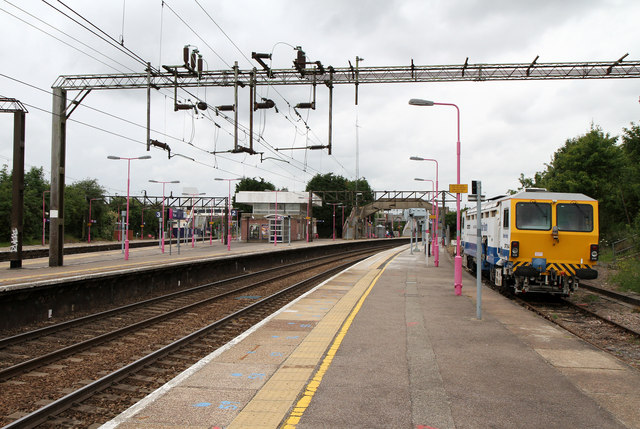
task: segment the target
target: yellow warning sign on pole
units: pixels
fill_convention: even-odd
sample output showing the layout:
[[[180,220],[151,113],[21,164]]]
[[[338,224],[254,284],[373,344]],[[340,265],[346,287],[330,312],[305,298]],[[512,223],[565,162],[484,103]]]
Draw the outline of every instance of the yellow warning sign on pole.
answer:
[[[449,187],[449,192],[458,194],[459,193],[468,193],[468,185],[466,184],[450,184]]]

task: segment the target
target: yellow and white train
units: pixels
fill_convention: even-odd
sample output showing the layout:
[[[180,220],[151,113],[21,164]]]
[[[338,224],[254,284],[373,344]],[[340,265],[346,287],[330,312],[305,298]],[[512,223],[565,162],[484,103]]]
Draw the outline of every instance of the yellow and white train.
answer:
[[[513,288],[516,293],[539,292],[566,296],[577,289],[580,279],[597,279],[597,272],[593,267],[598,259],[599,247],[598,201],[582,194],[548,192],[543,189],[527,189],[515,195],[497,197],[483,203],[481,209],[481,256],[482,270],[488,273],[491,280],[497,286]],[[477,211],[475,207],[465,212],[462,220],[463,262],[470,268],[475,268],[477,263]]]

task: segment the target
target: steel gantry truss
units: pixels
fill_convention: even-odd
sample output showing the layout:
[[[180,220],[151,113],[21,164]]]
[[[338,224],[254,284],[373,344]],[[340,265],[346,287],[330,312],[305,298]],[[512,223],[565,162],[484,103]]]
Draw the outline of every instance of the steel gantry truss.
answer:
[[[304,74],[295,69],[253,70],[240,70],[237,75],[237,80],[240,86],[255,84],[259,85],[367,84],[478,81],[533,80],[592,79],[621,78],[640,78],[640,61],[623,61],[624,57],[616,61],[598,62],[538,63],[534,60],[530,63],[496,64],[469,64],[468,61],[459,65],[423,65],[364,67],[355,68],[349,67],[334,68],[332,67],[308,69]],[[236,85],[235,70],[217,70],[215,71],[203,71],[199,74],[188,72],[170,72],[115,74],[73,75],[60,76],[52,87],[66,90],[90,90],[152,88],[174,88],[177,80],[178,87],[228,87]]]
[[[212,208],[224,208],[227,204],[228,197],[192,196],[173,196],[172,194],[164,197],[160,196],[151,196],[146,194],[139,196],[130,196],[130,201],[135,201],[139,204],[145,206],[157,207],[162,205],[164,198],[164,205],[167,207],[171,207],[180,208],[189,207],[205,209]],[[126,196],[118,195],[103,196],[103,200],[108,204],[113,201],[122,200],[126,199]]]
[[[149,63],[145,73],[74,75],[60,76],[53,85],[51,176],[51,219],[49,261],[50,266],[63,266],[65,156],[66,146],[66,121],[74,110],[92,90],[131,89],[147,89],[147,147],[154,145],[169,151],[167,144],[150,140],[149,132],[150,114],[150,89],[172,88],[176,94],[178,88],[203,87],[235,87],[235,105],[229,106],[209,107],[200,99],[193,106],[175,103],[175,110],[192,108],[196,109],[234,110],[234,119],[236,130],[233,153],[243,152],[254,154],[252,123],[249,134],[250,147],[242,147],[238,145],[237,133],[238,87],[250,86],[251,118],[255,109],[273,107],[273,102],[255,103],[255,89],[258,85],[326,85],[329,90],[329,115],[328,142],[327,146],[308,147],[308,149],[327,149],[331,155],[331,137],[332,93],[334,85],[351,84],[355,85],[356,105],[359,84],[478,81],[535,80],[640,78],[640,60],[625,61],[626,55],[615,61],[591,62],[537,63],[538,57],[529,63],[489,64],[470,64],[467,59],[462,65],[415,65],[412,60],[410,65],[400,66],[360,67],[356,58],[356,67],[323,67],[320,62],[306,62],[304,53],[300,48],[292,69],[270,69],[256,58],[266,58],[265,54],[253,53],[253,57],[264,69],[239,70],[236,62],[232,69],[207,71],[188,63],[186,57],[184,66],[163,66],[165,71],[153,70]],[[76,97],[71,103],[67,102],[67,91],[76,91]],[[315,108],[315,102],[303,107],[298,108]]]

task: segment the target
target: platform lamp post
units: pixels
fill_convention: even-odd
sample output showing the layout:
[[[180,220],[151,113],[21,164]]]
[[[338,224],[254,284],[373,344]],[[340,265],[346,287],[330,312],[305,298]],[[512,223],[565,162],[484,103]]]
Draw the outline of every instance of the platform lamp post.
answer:
[[[332,233],[333,241],[335,241],[336,232],[335,225],[335,210],[336,206],[342,206],[342,203],[328,203],[328,204],[333,206],[333,226]]]
[[[431,182],[432,187],[431,198],[431,206],[433,207],[435,188],[434,181],[430,179],[415,178],[414,180],[424,182]],[[436,244],[437,247],[437,231],[438,226],[437,225],[437,219],[434,228],[433,227],[431,233],[433,237],[433,240]],[[434,266],[438,266],[436,257],[436,253],[434,248]],[[428,251],[426,251],[428,245],[425,241],[425,251],[428,259]],[[428,225],[428,222],[425,226],[425,229]],[[437,201],[437,198],[434,199]]]
[[[358,226],[358,222],[357,221],[359,217],[358,212],[358,207],[359,209],[358,202],[358,196],[364,195],[360,192],[356,192],[355,195],[355,204],[356,208],[355,212],[356,214],[356,218],[354,232],[354,239],[357,239]]]
[[[434,238],[435,244],[434,249],[434,266],[437,267],[439,266],[439,244],[438,240],[439,220],[439,212],[437,196],[433,197],[432,193],[432,207],[434,199],[436,204],[435,209],[435,215],[436,217],[435,222],[436,226],[434,229]],[[437,161],[438,160],[413,156],[409,160],[422,161],[431,161],[435,163],[436,169],[435,191],[436,195],[438,191],[438,182],[439,170]],[[422,180],[417,178],[414,180]]]
[[[461,225],[460,206],[460,193],[456,193],[456,233],[457,237],[456,242],[456,253],[454,266],[455,268],[454,279],[455,295],[460,296],[462,292],[462,259],[460,251],[461,237],[461,233],[460,229]],[[457,114],[457,143],[456,147],[457,159],[457,185],[460,186],[460,158],[461,154],[460,131],[460,111],[457,105],[450,103],[441,103],[420,99],[410,99],[408,104],[418,106],[450,106],[455,107]]]
[[[103,200],[103,198],[91,198],[89,201],[89,213],[88,232],[88,243],[91,243],[91,229],[93,222],[91,214],[92,210],[92,201],[97,200]]]
[[[107,156],[108,159],[117,160],[126,160],[128,168],[127,177],[127,198],[126,215],[125,238],[125,255],[124,259],[127,260],[129,259],[129,239],[128,235],[129,227],[129,211],[130,189],[130,160],[136,160],[149,159],[152,157],[146,154],[145,156],[135,157],[129,157]]]
[[[42,194],[42,246],[45,246],[45,226],[46,222],[45,213],[45,194],[50,192],[50,190],[44,190]]]
[[[193,202],[193,197],[200,195],[204,195],[205,193],[203,192],[201,193],[182,193],[182,195],[189,196],[191,196],[192,214],[192,248],[196,247],[195,246],[195,208]]]
[[[160,234],[161,236],[161,253],[165,253],[165,244],[164,242],[165,230],[165,184],[176,184],[181,182],[177,180],[171,181],[159,181],[150,179],[149,182],[154,183],[161,183],[163,188],[162,209],[162,225]]]
[[[214,180],[219,181],[227,181],[229,185],[228,204],[228,212],[227,217],[228,215],[227,230],[227,248],[229,252],[231,249],[230,242],[231,244],[231,228],[232,224],[231,215],[231,182],[236,181],[243,180],[240,178],[234,178],[230,179],[220,178],[214,178]]]
[[[212,244],[213,226],[214,206],[214,199],[212,199],[211,202],[211,209],[209,221],[210,239],[210,247]]]

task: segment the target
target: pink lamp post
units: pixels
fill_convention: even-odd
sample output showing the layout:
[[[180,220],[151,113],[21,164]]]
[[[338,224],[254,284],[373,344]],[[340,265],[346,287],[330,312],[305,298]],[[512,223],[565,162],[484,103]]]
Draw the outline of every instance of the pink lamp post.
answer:
[[[212,241],[213,223],[214,210],[213,205],[213,199],[211,202],[211,212],[209,221],[210,237],[210,246],[212,245]]]
[[[462,258],[460,252],[461,233],[460,228],[461,224],[460,209],[460,193],[456,193],[456,212],[457,226],[456,231],[457,235],[456,242],[456,253],[454,267],[455,267],[454,280],[455,294],[459,296],[462,290]],[[450,103],[439,103],[427,100],[419,99],[410,99],[408,104],[419,106],[450,106],[455,107],[457,114],[457,143],[456,147],[457,157],[457,184],[460,185],[460,158],[461,154],[460,133],[460,111],[457,105]]]
[[[42,245],[45,246],[45,226],[46,222],[45,213],[45,194],[51,192],[48,190],[44,191],[43,190],[42,197]]]
[[[311,220],[309,214],[310,210],[310,206],[312,202],[313,197],[311,192],[310,191],[309,196],[307,203],[307,211],[306,220],[307,224],[306,233],[306,242],[309,243],[310,237]]]
[[[92,201],[97,200],[101,200],[104,198],[91,198],[89,201],[89,212],[88,239],[88,243],[91,243],[91,227],[93,223],[92,216],[91,217],[92,207]]]
[[[418,181],[431,182],[432,187],[431,198],[431,205],[433,208],[434,195],[435,191],[434,190],[434,181],[430,179],[415,178],[414,180]],[[436,225],[432,230],[433,240],[435,241],[437,246],[437,232],[433,232],[438,229],[437,228],[437,223],[436,221]],[[434,264],[437,268],[438,265],[435,262],[439,260],[435,258],[435,249],[434,247]],[[427,245],[425,242],[425,246]]]
[[[127,260],[129,259],[129,239],[128,235],[129,229],[129,219],[130,181],[130,160],[136,160],[149,159],[152,157],[146,154],[145,156],[137,157],[125,158],[127,157],[110,156],[106,157],[109,159],[116,160],[127,160],[128,171],[127,180],[127,202],[126,211],[125,242],[125,255],[124,259]]]
[[[172,184],[176,184],[181,182],[177,180],[171,181],[163,181],[149,180],[149,182],[154,183],[161,183],[163,186],[162,212],[162,216],[161,239],[161,252],[164,253],[165,251],[164,237],[165,235],[165,205],[164,207],[165,199],[165,186],[167,183]]]
[[[438,238],[439,218],[439,214],[438,203],[437,198],[434,197],[432,193],[432,206],[435,198],[435,213],[436,218],[435,220],[436,226],[433,233],[435,245],[434,246],[434,266],[437,267],[439,266],[439,247]],[[420,161],[431,161],[435,163],[436,167],[436,171],[435,192],[438,193],[438,164],[437,160],[433,159],[424,158],[413,156],[409,159]],[[417,178],[414,180],[422,180]]]
[[[228,231],[227,238],[227,248],[229,252],[231,248],[230,244],[231,242],[231,228],[232,224],[231,215],[231,181],[238,181],[242,179],[240,178],[227,179],[221,178],[214,178],[214,180],[221,181],[227,181],[229,185],[228,204],[228,223],[227,227]]]
[[[195,246],[195,208],[193,202],[193,197],[200,195],[204,195],[206,193],[202,192],[204,193],[182,193],[182,195],[191,196],[192,216],[192,248],[196,247]]]

